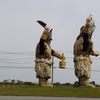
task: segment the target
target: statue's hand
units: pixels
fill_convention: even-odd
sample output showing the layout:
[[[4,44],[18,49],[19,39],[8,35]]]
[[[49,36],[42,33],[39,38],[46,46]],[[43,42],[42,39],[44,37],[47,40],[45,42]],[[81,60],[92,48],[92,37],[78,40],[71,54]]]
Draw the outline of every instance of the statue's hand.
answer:
[[[47,32],[50,30],[50,27],[46,25],[44,28],[44,31]]]
[[[100,53],[98,51],[94,51],[93,55],[97,57],[98,55],[99,57]]]
[[[61,60],[65,60],[66,58],[63,54],[61,57]]]

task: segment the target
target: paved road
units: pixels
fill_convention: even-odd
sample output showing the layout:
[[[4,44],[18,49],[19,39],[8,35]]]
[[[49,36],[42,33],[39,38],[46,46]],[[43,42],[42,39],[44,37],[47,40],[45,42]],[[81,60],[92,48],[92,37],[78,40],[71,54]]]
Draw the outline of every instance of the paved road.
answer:
[[[0,96],[0,100],[100,100],[100,98],[81,98],[67,97],[42,97],[28,96]]]

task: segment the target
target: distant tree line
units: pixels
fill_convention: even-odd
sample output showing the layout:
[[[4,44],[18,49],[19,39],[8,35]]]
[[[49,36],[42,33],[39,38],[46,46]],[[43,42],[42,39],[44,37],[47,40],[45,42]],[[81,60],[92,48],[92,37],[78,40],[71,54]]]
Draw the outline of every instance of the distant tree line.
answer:
[[[37,83],[29,82],[25,82],[18,80],[13,79],[13,80],[8,79],[6,80],[2,80],[4,81],[0,82],[0,85],[1,87],[6,86],[13,86],[11,87],[18,86],[22,86],[23,87],[28,86],[32,87],[30,86],[38,86],[38,84]],[[67,83],[63,83],[57,82],[52,84],[54,85],[52,86],[60,86],[64,87],[62,86],[73,87],[79,87],[74,85],[78,82],[73,83],[75,84]],[[92,84],[93,84],[97,87],[100,87],[100,85],[96,84],[95,85],[93,81]]]
[[[18,80],[14,80],[14,79],[10,81],[9,79],[7,80],[5,80],[1,82],[0,83],[1,86],[5,86],[8,85],[6,86],[14,85],[12,86],[17,85],[17,86],[20,85],[26,86],[24,85],[29,86],[35,86],[37,84],[30,82],[25,82]]]
[[[25,82],[18,80],[13,79],[13,80],[8,79],[6,80],[2,80],[4,81],[0,82],[0,86],[38,86],[38,84],[37,83],[29,82]],[[52,85],[54,86],[74,86],[72,84],[68,83],[61,84],[60,82],[57,82]]]

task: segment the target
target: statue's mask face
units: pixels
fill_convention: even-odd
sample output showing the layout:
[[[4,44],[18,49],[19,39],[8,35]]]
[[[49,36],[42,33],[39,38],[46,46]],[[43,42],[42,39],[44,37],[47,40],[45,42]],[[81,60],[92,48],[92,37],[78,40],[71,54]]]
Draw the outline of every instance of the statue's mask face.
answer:
[[[46,40],[46,43],[50,44],[52,39],[52,33],[50,32],[49,31],[48,36]]]

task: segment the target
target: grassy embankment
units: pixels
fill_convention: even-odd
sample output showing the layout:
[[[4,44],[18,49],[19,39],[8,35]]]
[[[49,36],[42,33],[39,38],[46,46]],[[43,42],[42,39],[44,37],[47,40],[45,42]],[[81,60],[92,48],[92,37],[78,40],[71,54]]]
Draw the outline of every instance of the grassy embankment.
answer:
[[[100,97],[100,88],[81,88],[67,87],[51,87],[53,88],[49,87],[0,87],[0,95],[17,95],[32,96],[55,96],[68,97],[66,96],[71,97]]]

